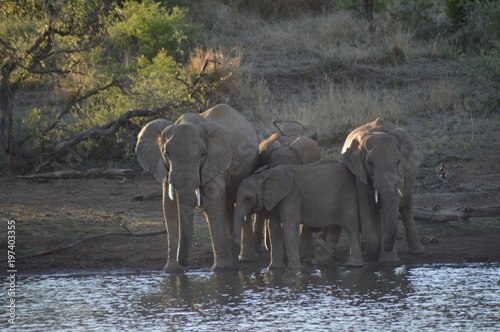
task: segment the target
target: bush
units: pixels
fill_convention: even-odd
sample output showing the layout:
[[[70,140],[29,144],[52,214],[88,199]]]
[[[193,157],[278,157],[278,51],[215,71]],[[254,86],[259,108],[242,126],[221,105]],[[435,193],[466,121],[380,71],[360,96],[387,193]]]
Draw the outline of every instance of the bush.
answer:
[[[464,15],[461,20],[454,35],[450,38],[457,48],[466,53],[471,54],[480,54],[482,50],[491,50],[493,46],[493,41],[497,39],[500,34],[500,3],[497,1],[468,1],[463,4]]]
[[[487,52],[483,52],[480,56],[476,57],[472,60],[466,61],[464,60],[471,84],[471,89],[475,92],[482,105],[481,110],[487,114],[496,113],[500,113],[500,42],[496,40],[494,50]]]
[[[470,3],[476,1],[474,0],[447,0],[446,3],[446,14],[449,19],[454,26],[458,26],[462,24],[464,22],[466,15],[465,4],[469,2]]]
[[[186,10],[176,7],[169,10],[163,7],[158,3],[147,1],[140,3],[132,1],[127,1],[123,3],[123,8],[118,8],[116,11],[117,18],[108,30],[109,37],[107,47],[111,54],[116,56],[113,60],[122,61],[128,56],[134,58],[141,55],[145,56],[150,60],[157,55],[161,49],[178,61],[183,61],[187,49],[192,46],[201,27],[191,27],[186,25],[183,21],[186,15]]]

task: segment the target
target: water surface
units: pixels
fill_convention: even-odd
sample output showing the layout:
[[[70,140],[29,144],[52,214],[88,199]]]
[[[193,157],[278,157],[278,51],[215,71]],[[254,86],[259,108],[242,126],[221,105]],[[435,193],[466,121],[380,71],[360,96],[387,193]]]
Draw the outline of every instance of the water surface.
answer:
[[[88,331],[92,330],[107,331],[302,331],[377,331],[500,331],[500,263],[479,263],[463,265],[436,265],[389,268],[326,268],[311,274],[267,271],[230,273],[214,273],[207,271],[195,271],[180,275],[164,275],[159,272],[140,273],[108,273],[85,275],[29,276],[17,278],[16,304],[17,326],[6,325],[6,319],[1,323],[11,331]],[[8,288],[4,283],[2,291]]]

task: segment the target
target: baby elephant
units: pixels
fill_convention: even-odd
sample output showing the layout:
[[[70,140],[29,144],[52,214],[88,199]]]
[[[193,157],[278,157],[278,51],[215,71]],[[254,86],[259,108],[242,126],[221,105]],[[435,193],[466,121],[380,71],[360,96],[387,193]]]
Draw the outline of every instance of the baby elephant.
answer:
[[[347,233],[350,241],[351,253],[345,265],[352,266],[362,266],[364,262],[362,257],[357,197],[354,175],[341,163],[333,160],[323,160],[311,164],[299,165],[282,165],[251,176],[242,181],[237,193],[234,221],[234,250],[239,251],[241,238],[241,227],[247,215],[264,209],[269,211],[271,240],[271,262],[268,268],[275,269],[284,268],[283,251],[283,237],[289,261],[287,269],[301,269],[302,265],[300,260],[298,231],[301,224],[322,228],[338,225]],[[237,259],[234,264],[237,269]]]

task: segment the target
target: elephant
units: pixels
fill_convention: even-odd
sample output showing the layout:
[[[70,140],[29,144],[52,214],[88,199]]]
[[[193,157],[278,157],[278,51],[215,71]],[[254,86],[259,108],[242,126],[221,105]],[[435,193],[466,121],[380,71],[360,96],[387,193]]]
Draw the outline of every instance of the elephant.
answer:
[[[341,160],[356,177],[356,185],[358,196],[362,237],[369,256],[383,264],[392,265],[398,265],[400,260],[394,247],[398,228],[398,213],[400,213],[404,224],[410,254],[420,254],[425,250],[419,240],[412,210],[412,186],[416,178],[419,162],[419,156],[417,148],[407,132],[386,121],[379,118],[373,121],[353,130],[348,136],[343,146]]]
[[[321,159],[321,154],[319,145],[316,141],[304,136],[282,136],[275,133],[263,141],[259,145],[259,163],[260,167],[272,168],[279,165],[304,164],[312,163]],[[255,221],[253,226],[253,230],[255,239],[255,248],[258,253],[262,250],[263,234],[264,225],[267,218],[267,214],[264,210],[255,214]],[[308,240],[312,241],[312,233],[304,229],[304,237],[311,238]]]
[[[315,163],[300,165],[282,165],[253,175],[242,181],[238,190],[234,215],[233,247],[236,252],[240,245],[241,237],[238,231],[244,223],[246,215],[263,210],[268,211],[270,222],[271,248],[271,261],[268,269],[284,269],[283,237],[289,261],[287,268],[293,270],[302,268],[300,256],[298,231],[301,224],[319,228],[331,227],[337,225],[341,226],[348,235],[350,241],[351,253],[346,262],[347,266],[360,266],[364,265],[361,247],[360,226],[358,212],[358,203],[354,176],[340,161],[330,160],[321,160]],[[235,269],[239,261],[234,260]]]
[[[194,230],[193,224],[194,210],[195,205],[203,210],[210,227],[214,259],[212,270],[221,270],[232,269],[232,219],[237,190],[241,181],[253,173],[258,165],[258,142],[255,130],[243,115],[228,105],[220,104],[200,114],[188,113],[181,116],[175,123],[165,120],[156,120],[149,123],[139,133],[136,148],[136,154],[142,167],[154,175],[163,184],[163,209],[168,235],[168,259],[164,271],[168,273],[182,272],[186,269]],[[254,250],[251,226],[244,231],[245,238],[250,238],[252,242],[245,250]]]

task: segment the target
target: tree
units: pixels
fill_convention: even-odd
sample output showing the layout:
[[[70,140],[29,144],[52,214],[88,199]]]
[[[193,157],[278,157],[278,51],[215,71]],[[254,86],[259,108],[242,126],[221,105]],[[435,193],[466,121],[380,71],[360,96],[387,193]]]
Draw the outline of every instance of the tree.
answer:
[[[1,22],[0,33],[0,110],[1,114],[0,123],[0,144],[8,157],[15,153],[12,136],[13,114],[13,103],[16,92],[28,78],[34,75],[42,76],[47,75],[66,75],[77,71],[75,64],[67,56],[81,52],[85,52],[99,44],[99,33],[109,9],[106,5],[99,1],[87,0],[21,0],[4,2],[0,11]]]
[[[104,2],[97,0],[17,0],[0,4],[0,143],[3,151],[10,161],[12,156],[18,156],[29,147],[32,161],[37,171],[81,142],[93,140],[99,144],[88,143],[82,150],[88,149],[87,156],[108,156],[125,146],[130,156],[140,122],[137,118],[171,114],[194,101],[192,85],[186,84],[194,79],[184,69],[182,65],[200,27],[191,27],[184,24],[185,10],[176,7],[166,8],[151,0],[135,1],[121,1],[119,6],[110,0]],[[13,117],[20,117],[13,108],[16,93],[29,81],[35,78],[45,84],[71,92],[71,99],[63,106],[59,105],[50,110],[33,109],[28,116],[23,115],[21,121],[13,121]],[[14,123],[23,125],[22,131],[17,127],[13,128]],[[203,99],[196,99],[196,103],[203,103]]]

